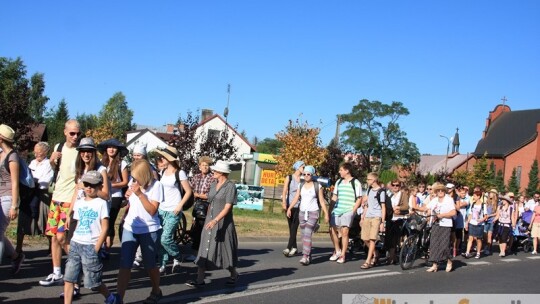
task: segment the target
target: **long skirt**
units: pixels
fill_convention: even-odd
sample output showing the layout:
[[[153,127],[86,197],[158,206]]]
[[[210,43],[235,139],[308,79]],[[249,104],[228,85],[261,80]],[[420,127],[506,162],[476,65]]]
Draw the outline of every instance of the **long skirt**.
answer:
[[[442,227],[437,224],[433,226],[431,232],[429,254],[429,261],[436,263],[446,261],[452,258],[450,247],[450,241],[451,231],[452,227]]]

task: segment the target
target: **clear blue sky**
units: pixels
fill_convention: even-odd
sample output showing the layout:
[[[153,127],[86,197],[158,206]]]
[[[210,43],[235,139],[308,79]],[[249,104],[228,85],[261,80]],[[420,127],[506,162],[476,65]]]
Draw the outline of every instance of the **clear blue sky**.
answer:
[[[412,113],[401,120],[402,127],[423,153],[442,154],[446,153],[446,141],[438,135],[453,136],[456,127],[460,127],[461,153],[474,150],[484,128],[487,115],[506,96],[512,110],[538,108],[540,104],[540,1],[359,1],[4,1],[0,31],[0,56],[23,59],[30,74],[43,71],[46,82],[46,93],[50,98],[49,106],[56,106],[62,98],[66,99],[72,117],[79,113],[96,113],[115,92],[122,90],[135,113],[134,123],[160,125],[176,121],[179,115],[207,107],[222,115],[227,102],[227,84],[231,84],[229,122],[247,132],[248,139],[272,137],[286,126],[289,119],[301,118],[322,129],[321,137],[325,145],[334,136],[336,114],[349,113],[360,99],[378,100],[385,103],[401,101]]]

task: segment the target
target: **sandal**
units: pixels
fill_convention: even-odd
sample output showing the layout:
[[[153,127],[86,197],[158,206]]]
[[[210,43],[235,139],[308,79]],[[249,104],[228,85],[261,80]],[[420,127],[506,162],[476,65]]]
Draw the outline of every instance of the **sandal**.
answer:
[[[372,268],[373,267],[377,265],[376,264],[378,263],[378,257],[373,257],[373,259],[372,259],[370,264]]]
[[[364,269],[368,269],[373,267],[373,264],[367,263],[367,262],[365,263],[359,268]]]
[[[239,274],[238,274],[234,277],[235,278],[231,277],[227,280],[225,284],[228,286],[235,286],[238,280],[239,276]]]
[[[145,304],[151,304],[158,303],[161,298],[162,298],[162,294],[161,289],[159,293],[159,294],[150,293],[150,296],[146,298],[147,299],[142,302]]]

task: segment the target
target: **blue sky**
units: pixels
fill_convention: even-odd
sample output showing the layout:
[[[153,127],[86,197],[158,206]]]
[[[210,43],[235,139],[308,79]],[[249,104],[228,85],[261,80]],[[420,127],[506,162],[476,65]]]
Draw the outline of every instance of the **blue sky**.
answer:
[[[162,125],[176,121],[179,115],[207,107],[222,115],[227,102],[227,84],[231,83],[231,91],[228,121],[247,133],[249,139],[271,137],[285,128],[289,119],[299,118],[321,129],[321,137],[325,145],[334,136],[336,114],[350,113],[359,100],[401,101],[412,114],[401,119],[401,126],[422,153],[445,154],[447,142],[439,134],[450,137],[460,128],[461,152],[473,152],[481,136],[488,113],[506,96],[512,110],[538,108],[540,102],[540,1],[426,1],[66,1],[10,1],[4,3],[0,32],[0,56],[23,59],[30,74],[40,72],[45,73],[46,93],[50,98],[49,106],[55,106],[62,98],[66,99],[72,117],[79,113],[97,113],[115,92],[122,90],[135,113],[133,122],[150,125]]]

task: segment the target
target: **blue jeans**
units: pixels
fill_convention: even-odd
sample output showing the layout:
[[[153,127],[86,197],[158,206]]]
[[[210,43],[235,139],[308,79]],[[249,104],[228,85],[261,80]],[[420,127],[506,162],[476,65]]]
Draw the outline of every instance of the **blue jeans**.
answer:
[[[15,249],[10,241],[7,237],[6,234],[10,221],[11,197],[2,197],[0,204],[0,262],[4,255],[4,254],[10,258],[15,253]]]
[[[102,284],[102,270],[103,266],[93,244],[86,245],[71,241],[70,248],[64,276],[65,281],[77,284],[81,267],[84,275],[84,286],[88,289],[98,287]]]
[[[161,261],[161,266],[165,266],[170,256],[176,259],[181,259],[181,254],[178,246],[174,240],[174,233],[178,226],[180,220],[181,212],[179,215],[175,215],[173,211],[168,211],[158,210],[159,216],[160,221],[162,226],[161,243],[160,251]]]
[[[144,267],[146,270],[158,267],[158,253],[160,245],[160,239],[159,235],[162,230],[139,234],[135,234],[124,228],[122,236],[120,268],[126,268],[131,269],[138,247],[140,246],[143,258]]]

